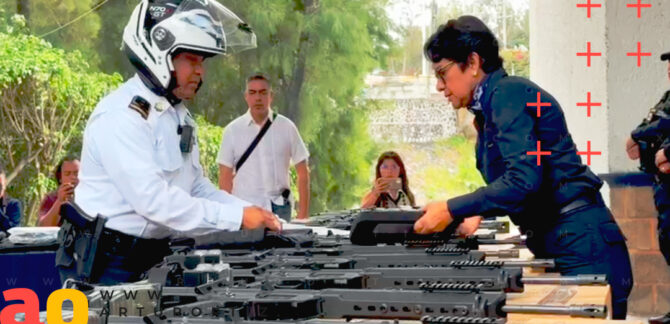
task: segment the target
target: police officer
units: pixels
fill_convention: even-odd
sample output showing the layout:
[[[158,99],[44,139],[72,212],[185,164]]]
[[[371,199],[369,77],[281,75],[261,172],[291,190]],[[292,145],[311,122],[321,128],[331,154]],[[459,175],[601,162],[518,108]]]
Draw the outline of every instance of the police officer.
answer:
[[[182,101],[192,99],[201,85],[204,72],[203,61],[209,57],[255,47],[256,37],[241,20],[226,8],[212,0],[143,0],[132,13],[123,35],[123,49],[138,73],[102,100],[89,118],[84,135],[79,184],[75,192],[75,202],[86,214],[105,216],[107,221],[98,245],[90,281],[105,284],[138,281],[143,273],[169,253],[168,241],[176,235],[194,235],[203,232],[261,228],[280,229],[281,225],[273,214],[219,190],[204,176],[200,163],[194,121]],[[76,277],[72,258],[62,258],[56,261],[62,279]]]
[[[606,274],[612,290],[612,318],[625,319],[627,309],[627,299],[633,284],[631,267],[624,237],[600,195],[601,180],[582,163],[567,128],[565,117],[557,101],[547,92],[527,79],[507,75],[503,68],[495,37],[482,21],[473,16],[462,16],[443,25],[429,38],[424,47],[425,56],[432,62],[437,78],[437,91],[444,93],[455,109],[467,107],[475,114],[475,125],[478,130],[477,151],[477,166],[488,185],[471,193],[441,202],[430,203],[425,208],[425,213],[415,224],[415,231],[424,234],[441,231],[453,221],[464,219],[464,226],[474,230],[478,221],[475,215],[490,217],[508,214],[527,236],[527,245],[537,258],[554,258],[557,271],[564,275],[589,274]],[[538,96],[551,107],[541,107],[540,112],[526,104],[538,101]],[[536,156],[529,153],[539,151],[538,147],[551,155]]]
[[[670,164],[667,159],[670,154],[670,90],[665,92],[660,100],[651,110],[648,115],[643,121],[631,134],[626,144],[628,157],[634,160],[640,159],[640,169],[654,175],[654,200],[658,213],[658,221],[657,230],[660,251],[670,266],[670,174]],[[670,323],[670,312],[668,314],[650,319],[650,324],[663,323]],[[670,80],[670,52],[661,55],[661,61],[668,61],[667,73]]]

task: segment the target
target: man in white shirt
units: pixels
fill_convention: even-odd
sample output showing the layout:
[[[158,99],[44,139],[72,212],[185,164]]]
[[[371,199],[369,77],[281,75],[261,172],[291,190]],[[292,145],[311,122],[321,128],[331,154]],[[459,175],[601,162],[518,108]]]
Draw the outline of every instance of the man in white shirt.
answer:
[[[204,2],[195,0],[174,1],[168,0],[157,1],[143,0],[135,9],[124,32],[123,43],[125,52],[139,73],[103,99],[89,118],[84,134],[79,183],[75,191],[75,202],[87,215],[103,215],[107,220],[98,244],[91,274],[86,279],[106,285],[139,280],[141,275],[169,253],[169,239],[175,236],[188,236],[214,231],[229,231],[267,227],[277,230],[282,226],[273,214],[217,189],[203,174],[195,133],[195,123],[181,101],[193,98],[202,83],[204,58],[232,51],[255,47],[255,36],[248,28],[230,27],[244,25],[240,19],[215,1]],[[68,278],[82,279],[76,271],[76,259],[65,242],[61,242],[56,263],[63,281]]]
[[[292,196],[290,190],[289,168],[292,164],[296,167],[299,197],[298,219],[305,219],[309,217],[309,196],[310,198],[308,159],[309,155],[296,127],[293,122],[284,116],[272,111],[271,106],[273,95],[270,80],[262,74],[256,74],[248,77],[244,96],[248,106],[247,112],[227,125],[223,133],[223,138],[217,161],[220,167],[219,180],[220,188],[256,205],[271,210],[281,218],[290,221]],[[254,147],[250,147],[265,126],[266,131]],[[247,157],[242,158],[248,150]]]

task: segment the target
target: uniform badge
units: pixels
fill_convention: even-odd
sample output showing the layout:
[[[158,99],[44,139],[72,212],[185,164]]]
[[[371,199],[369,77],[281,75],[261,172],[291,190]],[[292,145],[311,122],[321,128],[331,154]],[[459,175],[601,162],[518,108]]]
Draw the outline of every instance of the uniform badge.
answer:
[[[139,113],[142,117],[142,118],[146,120],[148,118],[150,106],[149,102],[143,98],[139,96],[134,96],[130,103],[128,107],[133,110]]]

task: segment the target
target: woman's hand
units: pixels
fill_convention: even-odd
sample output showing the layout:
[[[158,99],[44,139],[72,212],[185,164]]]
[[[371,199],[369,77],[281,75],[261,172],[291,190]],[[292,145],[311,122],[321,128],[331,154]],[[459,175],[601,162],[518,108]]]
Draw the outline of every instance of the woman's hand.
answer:
[[[361,202],[361,208],[374,208],[377,200],[381,194],[387,190],[389,185],[387,181],[380,177],[380,178],[376,179],[371,191],[366,194],[363,198]]]
[[[390,181],[395,180],[392,178],[385,178],[381,177],[377,179],[376,178],[375,184],[373,188],[373,192],[377,195],[379,195],[384,192],[388,190],[390,185]]]
[[[458,226],[456,230],[456,234],[462,237],[473,235],[479,227],[481,222],[483,218],[482,216],[473,216],[464,219],[462,223]]]
[[[430,203],[423,208],[424,214],[414,223],[414,231],[419,234],[430,234],[443,231],[453,220],[446,202],[434,202]]]

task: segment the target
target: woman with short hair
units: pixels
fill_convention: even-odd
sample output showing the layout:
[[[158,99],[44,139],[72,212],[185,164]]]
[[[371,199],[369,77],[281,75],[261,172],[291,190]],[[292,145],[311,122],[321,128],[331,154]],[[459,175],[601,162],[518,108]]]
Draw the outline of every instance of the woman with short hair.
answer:
[[[599,190],[603,183],[589,168],[582,163],[568,129],[564,114],[555,98],[530,80],[507,75],[503,67],[496,38],[480,19],[472,16],[462,16],[443,25],[427,41],[424,48],[425,57],[431,61],[437,77],[436,89],[447,98],[456,109],[467,107],[475,116],[475,125],[478,131],[477,150],[477,166],[487,184],[471,193],[426,205],[424,214],[415,224],[415,232],[425,234],[442,231],[453,221],[467,220],[475,215],[490,217],[508,215],[527,237],[527,245],[537,258],[555,259],[557,271],[564,275],[591,274],[605,274],[612,289],[612,318],[626,319],[627,299],[633,285],[630,260],[624,237],[608,208],[604,204]],[[544,103],[544,107],[529,105],[539,100]]]

